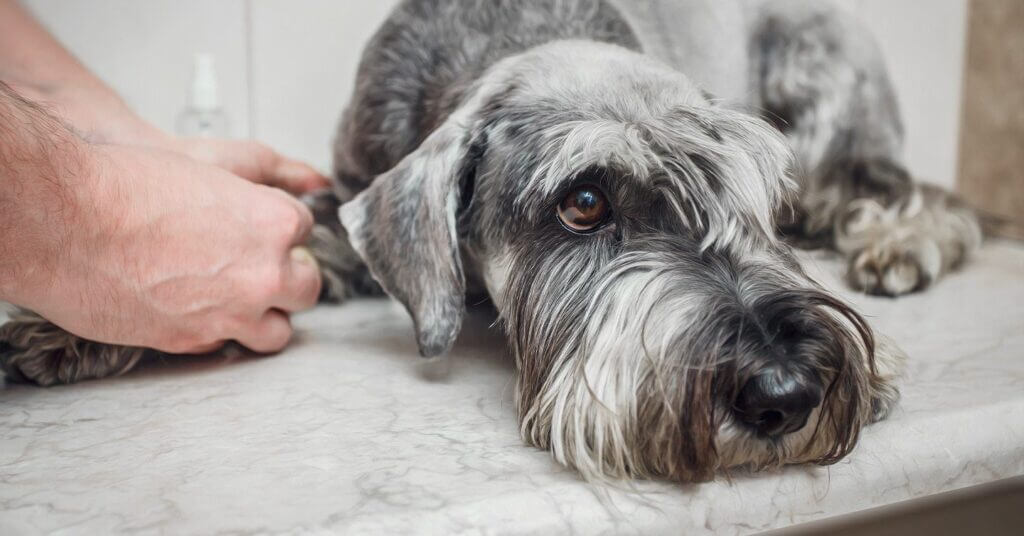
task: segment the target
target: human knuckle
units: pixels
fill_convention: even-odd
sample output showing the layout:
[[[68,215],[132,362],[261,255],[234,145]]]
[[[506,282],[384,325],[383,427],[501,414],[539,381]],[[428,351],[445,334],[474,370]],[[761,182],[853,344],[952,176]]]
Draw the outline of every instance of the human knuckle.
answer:
[[[271,233],[281,240],[291,242],[295,237],[304,233],[304,229],[307,224],[300,211],[288,203],[283,202],[278,204],[269,216],[267,223]]]
[[[284,275],[282,270],[278,267],[274,265],[268,265],[267,267],[254,273],[248,285],[249,289],[249,294],[257,304],[262,304],[280,293],[284,286]]]
[[[291,328],[284,328],[272,334],[267,342],[269,347],[274,351],[284,348],[288,343],[291,337]]]
[[[315,305],[323,290],[324,284],[322,275],[320,271],[315,271],[309,276],[308,283],[305,288],[305,297],[309,306]]]
[[[283,348],[290,342],[293,331],[289,322],[285,321],[282,328],[276,331],[271,337],[270,344],[275,352]]]
[[[205,328],[201,337],[201,344],[212,344],[219,340],[224,340],[233,338],[240,330],[243,323],[239,315],[225,312],[207,320],[204,324]]]
[[[165,350],[171,353],[178,354],[187,353],[196,348],[204,345],[202,338],[195,334],[191,333],[180,333],[168,337],[161,346]]]

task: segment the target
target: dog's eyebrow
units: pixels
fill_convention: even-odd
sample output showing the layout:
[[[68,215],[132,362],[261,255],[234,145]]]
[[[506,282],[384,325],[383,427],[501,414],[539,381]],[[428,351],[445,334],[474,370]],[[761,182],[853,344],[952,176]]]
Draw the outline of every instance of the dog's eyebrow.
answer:
[[[636,124],[604,119],[568,121],[554,126],[544,134],[544,139],[539,152],[543,155],[534,169],[527,183],[532,187],[522,189],[515,202],[521,204],[528,203],[528,197],[536,195],[542,199],[552,195],[582,170],[593,167],[614,167],[634,176],[642,177],[647,175],[647,170],[657,165],[657,155],[652,151],[643,134],[643,129]]]
[[[714,124],[705,117],[701,115],[691,108],[676,108],[670,112],[669,117],[690,121],[695,125],[707,136],[717,142],[722,143],[724,139],[720,131],[716,128]]]

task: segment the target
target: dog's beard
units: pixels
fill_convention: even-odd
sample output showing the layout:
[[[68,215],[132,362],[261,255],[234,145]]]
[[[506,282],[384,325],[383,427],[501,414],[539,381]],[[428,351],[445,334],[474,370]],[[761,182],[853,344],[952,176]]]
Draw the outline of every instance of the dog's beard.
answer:
[[[742,466],[761,468],[799,462],[833,463],[850,451],[871,414],[872,341],[870,332],[858,315],[831,297],[765,266],[736,271],[702,253],[688,253],[677,241],[666,239],[633,240],[620,254],[602,253],[600,238],[587,255],[581,255],[578,242],[550,246],[540,257],[525,253],[517,258],[502,306],[518,368],[518,404],[522,434],[531,444],[551,450],[557,461],[577,469],[588,480],[661,477],[682,481],[708,481],[718,469]],[[793,345],[812,372],[821,375],[825,390],[823,401],[801,430],[775,439],[762,438],[733,419],[731,405],[740,384],[757,368],[757,334],[743,323],[753,309],[761,309],[769,327],[774,320],[798,318],[804,332]]]

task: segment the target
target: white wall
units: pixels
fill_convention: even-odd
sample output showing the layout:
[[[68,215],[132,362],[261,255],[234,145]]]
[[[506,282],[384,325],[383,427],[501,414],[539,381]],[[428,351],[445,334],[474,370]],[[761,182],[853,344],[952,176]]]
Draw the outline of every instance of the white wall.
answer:
[[[142,115],[162,128],[172,130],[177,116],[184,105],[192,69],[192,55],[201,50],[216,55],[222,101],[233,122],[233,134],[242,137],[249,135],[247,60],[245,0],[29,0],[24,2],[59,39],[90,68],[111,85]]]
[[[80,59],[121,94],[144,118],[171,132],[185,103],[194,53],[207,52],[215,54],[222,101],[231,122],[233,136],[258,138],[286,153],[306,160],[325,171],[329,169],[331,140],[341,109],[348,100],[362,46],[398,0],[21,0]]]
[[[237,137],[254,137],[327,170],[330,158],[329,148],[336,120],[348,98],[361,47],[397,0],[24,0],[40,19],[78,56],[123,95],[145,117],[169,131],[184,102],[193,52],[211,52],[217,56],[223,99]],[[923,178],[950,187],[955,184],[958,126],[965,34],[966,0],[838,0],[855,12],[875,31],[885,52],[901,101],[908,134],[906,154],[912,172]]]
[[[349,99],[363,46],[398,0],[308,0],[288,2],[277,0],[252,0],[253,103],[253,136],[289,154],[298,155],[326,169],[331,161],[329,149],[341,111]]]
[[[967,0],[841,0],[856,13],[877,36],[896,88],[907,133],[905,155],[911,172],[921,178],[953,189],[956,181],[962,84],[966,47]]]

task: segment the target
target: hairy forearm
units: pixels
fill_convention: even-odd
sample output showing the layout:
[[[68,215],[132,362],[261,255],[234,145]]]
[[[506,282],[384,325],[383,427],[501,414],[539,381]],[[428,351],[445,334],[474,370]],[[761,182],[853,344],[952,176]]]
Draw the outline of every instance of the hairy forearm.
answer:
[[[50,284],[54,267],[59,260],[61,245],[73,225],[79,211],[76,188],[83,187],[89,152],[89,147],[60,121],[40,106],[22,97],[0,81],[0,300],[23,304],[27,295]]]

